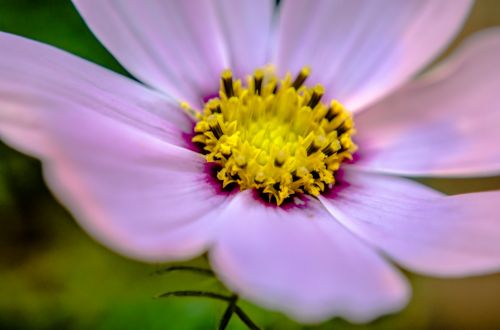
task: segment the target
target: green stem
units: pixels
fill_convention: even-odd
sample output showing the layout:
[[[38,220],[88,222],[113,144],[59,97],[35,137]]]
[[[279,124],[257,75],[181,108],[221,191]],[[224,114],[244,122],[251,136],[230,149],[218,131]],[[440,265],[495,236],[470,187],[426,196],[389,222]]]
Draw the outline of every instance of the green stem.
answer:
[[[214,274],[211,270],[203,268],[201,268],[193,266],[171,266],[166,268],[155,271],[153,274],[157,275],[161,275],[167,273],[178,271],[186,271],[195,273],[208,276],[214,276]]]
[[[232,298],[227,296],[211,292],[199,291],[185,290],[181,290],[183,291],[172,291],[161,294],[156,298],[179,297],[202,297],[216,299],[225,301],[230,302]]]
[[[238,299],[237,295],[232,294],[231,299],[223,315],[219,324],[219,330],[224,330],[226,329],[233,314],[235,312],[237,299]]]
[[[245,325],[251,330],[260,330],[260,329],[249,317],[240,307],[236,306],[235,307],[235,311],[234,311],[236,314]]]

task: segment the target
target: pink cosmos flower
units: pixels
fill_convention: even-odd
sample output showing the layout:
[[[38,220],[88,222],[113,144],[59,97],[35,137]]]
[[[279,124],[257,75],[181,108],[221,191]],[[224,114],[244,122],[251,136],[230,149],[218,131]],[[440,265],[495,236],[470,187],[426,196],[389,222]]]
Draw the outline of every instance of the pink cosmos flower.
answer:
[[[208,251],[211,264],[222,281],[241,296],[303,322],[314,322],[338,315],[359,323],[402,308],[410,297],[410,287],[391,260],[408,270],[434,276],[468,276],[500,270],[500,191],[445,196],[403,176],[486,176],[500,173],[500,96],[500,31],[491,30],[474,36],[446,62],[414,81],[410,80],[440,53],[458,31],[471,6],[471,1],[399,0],[390,1],[292,0],[282,2],[276,12],[273,0],[144,1],[76,0],[75,5],[91,29],[105,46],[144,85],[46,45],[4,33],[0,34],[0,135],[9,145],[42,160],[48,186],[93,237],[125,255],[149,262],[188,259]],[[227,116],[231,101],[240,112],[234,137],[251,139],[251,132],[240,127],[253,125],[259,135],[262,123],[242,111],[256,111],[267,94],[274,103],[286,81],[271,91],[258,90],[256,81],[268,71],[258,71],[250,81],[241,85],[226,71],[220,94],[223,115],[206,105],[205,117],[195,115],[208,126],[193,133],[193,109],[201,110],[209,96],[217,95],[221,72],[230,67],[235,78],[243,78],[272,63],[277,77],[299,73],[305,65],[313,70],[304,86],[319,88],[288,87],[293,112],[330,111],[325,103],[311,102],[315,90],[321,100],[338,99],[354,116],[356,152],[351,163],[337,155],[346,150],[346,129],[332,126],[326,139],[317,131],[307,146],[303,135],[291,141],[271,135],[260,135],[277,145],[291,144],[282,151],[259,145],[246,153],[234,142],[225,153],[222,139],[230,140],[229,121],[221,123],[218,116]],[[293,164],[300,157],[290,151],[303,142],[307,149],[303,176]],[[257,147],[274,156],[252,165],[250,157]],[[333,164],[321,143],[337,143]],[[316,154],[313,164],[327,168],[320,178],[306,163]],[[200,134],[204,149],[195,149],[190,139]],[[325,112],[314,125],[329,125],[331,120]],[[221,179],[237,185],[235,190],[221,189]],[[283,194],[280,205],[265,200],[260,194],[276,200]],[[219,167],[207,166],[208,152]],[[290,181],[276,181],[272,173],[283,170],[279,177]],[[245,103],[243,94],[252,96],[255,103]],[[184,112],[179,105],[181,101],[190,103]],[[269,108],[273,117],[280,101]]]

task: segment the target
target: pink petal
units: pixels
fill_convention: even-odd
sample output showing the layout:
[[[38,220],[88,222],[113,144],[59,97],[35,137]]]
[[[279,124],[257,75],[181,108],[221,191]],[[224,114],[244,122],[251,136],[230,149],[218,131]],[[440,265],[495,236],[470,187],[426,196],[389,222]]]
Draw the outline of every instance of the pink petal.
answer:
[[[367,242],[380,249],[387,255],[409,270],[435,276],[462,276],[488,273],[500,270],[500,191],[467,194],[452,196],[443,196],[415,182],[401,178],[348,171],[342,180],[343,184],[328,195],[320,197],[320,200],[333,215],[347,228]]]
[[[0,101],[2,106],[0,110],[0,129],[10,132],[5,138],[11,139],[18,147],[35,152],[34,148],[40,148],[36,119],[41,116],[58,116],[59,107],[77,107],[87,112],[95,112],[132,126],[148,134],[177,145],[186,145],[181,138],[184,133],[192,131],[192,121],[176,107],[174,108],[164,96],[154,92],[135,82],[103,68],[47,45],[5,33],[0,33]]]
[[[191,257],[202,252],[210,242],[217,221],[209,217],[223,205],[226,196],[217,195],[208,182],[204,171],[205,161],[200,155],[171,143],[182,144],[180,132],[173,124],[187,127],[191,123],[179,112],[175,112],[162,97],[129,80],[50,47],[7,34],[0,35],[0,135],[6,142],[42,159],[47,180],[53,191],[90,233],[107,245],[127,255],[147,260],[160,260]]]
[[[332,0],[313,1],[298,0],[284,2],[279,25],[276,59],[280,71],[298,72],[303,65],[311,65],[313,72],[310,80],[325,84],[327,96],[337,98],[352,111],[357,111],[386,94],[412,77],[441,52],[459,30],[472,4],[470,0],[445,1],[425,0],[392,0],[386,1]]]
[[[272,17],[275,5],[275,0],[212,0],[216,3],[219,14],[219,21],[224,33],[224,41],[230,61],[230,66],[234,71],[235,75],[242,78],[249,74],[253,74],[254,70],[267,64],[268,58],[268,45],[271,34],[271,29]]]
[[[201,254],[211,242],[218,224],[216,215],[224,205],[225,195],[219,195],[207,180],[204,170],[205,161],[203,157],[188,150],[174,146],[102,116],[85,113],[76,108],[72,113],[63,111],[55,118],[39,123],[44,126],[46,139],[51,148],[44,157],[46,179],[56,195],[72,212],[75,217],[95,238],[114,249],[128,256],[149,261],[164,261],[181,258],[185,259]]]
[[[220,73],[224,68],[233,67],[237,73],[250,74],[256,67],[265,63],[266,45],[269,36],[272,8],[271,1],[267,0],[251,1],[206,0],[192,1],[146,1],[74,0],[75,5],[91,29],[112,54],[135,76],[146,83],[183,101],[187,101],[197,107],[203,97],[212,94],[218,90]]]
[[[291,317],[303,322],[318,322],[334,316],[341,316],[357,322],[370,320],[380,315],[398,310],[406,304],[409,294],[409,287],[399,272],[363,243],[345,229],[314,199],[307,198],[305,206],[286,209],[264,205],[261,201],[256,200],[251,192],[246,191],[235,196],[222,215],[225,221],[214,246],[210,252],[210,260],[215,271],[230,288],[242,296],[269,308],[284,312]]]
[[[472,37],[452,58],[423,78],[405,87],[360,115],[356,120],[358,134],[356,138],[360,146],[360,160],[354,165],[367,170],[420,176],[463,176],[500,174],[500,148],[498,148],[500,115],[500,29],[492,29]]]

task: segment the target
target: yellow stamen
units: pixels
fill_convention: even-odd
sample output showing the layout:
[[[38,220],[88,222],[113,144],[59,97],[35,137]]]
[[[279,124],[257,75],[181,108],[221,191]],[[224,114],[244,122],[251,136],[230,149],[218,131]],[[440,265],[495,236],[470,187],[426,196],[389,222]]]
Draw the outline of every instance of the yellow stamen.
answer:
[[[206,103],[202,114],[197,116],[198,121],[194,129],[195,135],[192,140],[200,145],[208,161],[217,163],[222,167],[216,175],[224,186],[233,183],[238,184],[241,190],[256,189],[280,206],[285,199],[302,192],[316,197],[335,181],[334,174],[345,159],[351,159],[356,147],[351,138],[355,132],[352,117],[338,101],[334,100],[327,106],[321,100],[325,92],[323,86],[319,85],[312,88],[303,85],[310,73],[310,68],[304,67],[293,81],[289,73],[278,85],[278,79],[268,70],[256,70],[253,76],[248,78],[246,87],[238,80],[234,80],[230,70],[225,70],[221,76],[219,97],[211,100]],[[183,105],[186,112],[191,113],[189,106]]]
[[[190,117],[196,120],[201,119],[201,114],[192,108],[190,106],[187,102],[181,102],[180,105],[182,110]]]

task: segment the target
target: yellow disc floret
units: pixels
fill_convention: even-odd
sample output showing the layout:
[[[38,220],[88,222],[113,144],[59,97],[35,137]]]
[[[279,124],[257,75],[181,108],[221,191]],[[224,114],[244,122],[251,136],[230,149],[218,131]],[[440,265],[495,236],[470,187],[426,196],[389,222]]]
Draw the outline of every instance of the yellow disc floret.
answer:
[[[255,188],[269,200],[279,205],[286,199],[302,192],[316,197],[335,181],[334,174],[345,159],[350,159],[357,146],[350,140],[354,132],[352,117],[338,101],[334,100],[327,104],[321,102],[324,91],[323,86],[307,87],[303,84],[311,71],[304,67],[293,81],[289,73],[280,82],[273,73],[257,69],[252,77],[248,77],[246,87],[238,80],[233,80],[231,71],[227,70],[222,73],[219,97],[210,100],[204,105],[203,113],[198,115],[198,121],[194,129],[195,133],[192,141],[200,145],[208,162],[214,162],[221,166],[216,175],[224,187],[235,182],[243,190]]]

